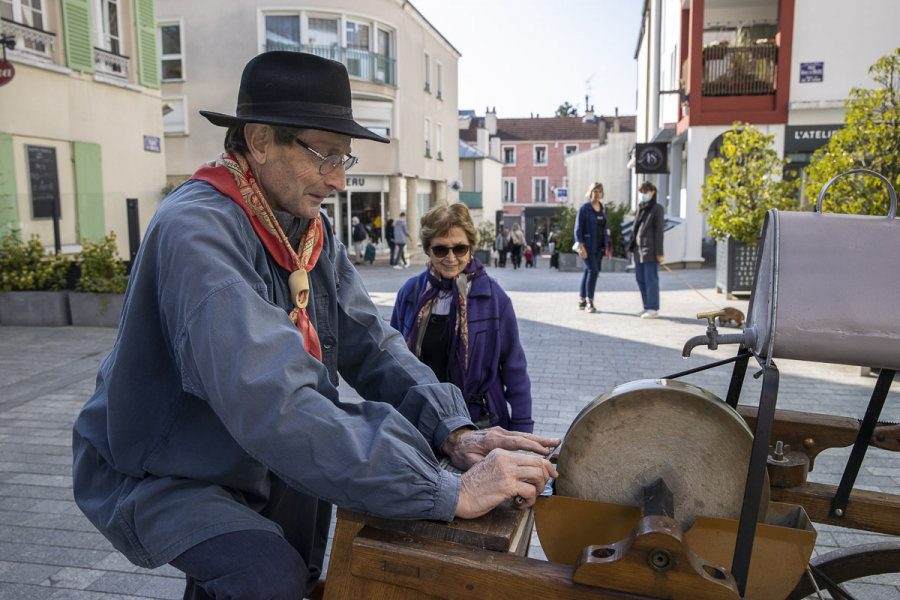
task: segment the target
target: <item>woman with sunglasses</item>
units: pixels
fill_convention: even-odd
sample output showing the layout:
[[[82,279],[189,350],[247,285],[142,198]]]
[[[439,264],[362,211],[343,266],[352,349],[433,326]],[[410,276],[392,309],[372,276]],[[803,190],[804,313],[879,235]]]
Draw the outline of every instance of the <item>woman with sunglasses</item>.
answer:
[[[530,433],[533,429],[531,388],[524,351],[520,343],[517,322],[510,299],[495,280],[487,275],[482,264],[472,253],[479,238],[466,204],[440,202],[421,219],[420,235],[423,249],[431,258],[424,272],[406,282],[399,291],[390,324],[402,334],[412,352],[433,370],[439,381],[452,383],[460,389],[468,405],[472,420],[480,428],[499,426],[505,429]]]

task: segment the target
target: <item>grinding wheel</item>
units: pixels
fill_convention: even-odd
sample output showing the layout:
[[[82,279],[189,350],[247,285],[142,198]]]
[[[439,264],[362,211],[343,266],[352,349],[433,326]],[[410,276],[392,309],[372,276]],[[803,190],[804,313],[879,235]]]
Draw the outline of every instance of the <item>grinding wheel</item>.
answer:
[[[667,380],[641,380],[619,386],[605,393],[586,406],[571,425],[560,450],[557,468],[560,476],[556,481],[556,495],[634,506],[642,506],[644,487],[662,476],[673,495],[675,519],[684,530],[690,529],[698,515],[739,520],[753,440],[753,434],[737,412],[710,392],[683,382]],[[764,521],[769,501],[769,481],[765,476],[758,520]]]

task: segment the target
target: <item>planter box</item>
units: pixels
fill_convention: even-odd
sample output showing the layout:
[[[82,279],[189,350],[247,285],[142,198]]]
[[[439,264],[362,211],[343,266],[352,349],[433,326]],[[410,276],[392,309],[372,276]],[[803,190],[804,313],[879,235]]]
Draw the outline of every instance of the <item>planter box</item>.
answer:
[[[68,300],[69,290],[60,291],[28,291],[0,292],[0,324],[10,326],[61,326],[70,325],[71,321]]]
[[[485,267],[492,266],[492,254],[491,250],[475,250],[474,254]]]
[[[105,294],[70,292],[69,297],[69,303],[72,324],[76,326],[107,327],[118,327],[124,301],[125,294]]]
[[[724,294],[731,299],[736,294],[750,294],[755,282],[758,245],[751,246],[728,237],[727,240],[717,242],[716,251],[716,283],[717,291]]]
[[[571,253],[561,253],[558,254],[559,259],[558,270],[561,272],[568,272],[583,271],[583,263],[581,259],[577,254]]]
[[[616,257],[608,258],[604,257],[601,264],[601,272],[626,272],[627,268],[630,264],[630,260]]]

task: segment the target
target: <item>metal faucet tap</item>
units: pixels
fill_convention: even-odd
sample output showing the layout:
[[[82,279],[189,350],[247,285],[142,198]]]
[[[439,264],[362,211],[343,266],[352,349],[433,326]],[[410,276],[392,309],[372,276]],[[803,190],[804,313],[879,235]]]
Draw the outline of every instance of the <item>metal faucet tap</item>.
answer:
[[[705,345],[711,350],[716,350],[721,342],[722,344],[743,343],[745,338],[744,334],[728,334],[720,336],[715,324],[715,319],[726,314],[724,310],[714,311],[715,312],[699,313],[697,319],[707,319],[708,325],[706,335],[696,336],[689,339],[684,346],[682,354],[684,358],[688,358],[694,348],[701,345]]]

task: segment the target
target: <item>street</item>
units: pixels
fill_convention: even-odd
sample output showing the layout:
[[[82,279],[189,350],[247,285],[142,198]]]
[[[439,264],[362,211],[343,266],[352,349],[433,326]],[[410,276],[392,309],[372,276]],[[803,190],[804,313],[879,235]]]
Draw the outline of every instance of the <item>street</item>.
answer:
[[[103,600],[140,598],[181,599],[184,576],[170,566],[150,571],[133,566],[120,556],[81,514],[71,497],[71,425],[76,414],[93,389],[97,366],[113,345],[116,331],[111,329],[0,327],[0,600]],[[531,375],[535,432],[560,438],[583,406],[608,388],[636,379],[655,378],[733,355],[735,348],[697,349],[689,360],[681,359],[681,348],[688,338],[705,333],[706,324],[694,315],[728,305],[746,312],[747,301],[728,301],[714,290],[714,268],[675,271],[710,300],[701,297],[667,271],[660,272],[661,319],[645,321],[632,315],[642,307],[633,274],[600,273],[593,315],[576,309],[580,273],[562,273],[548,269],[548,257],[542,256],[536,269],[488,269],[512,298]],[[860,368],[779,360],[781,379],[778,408],[862,418],[876,378],[860,375]],[[406,279],[419,273],[424,261],[419,255],[410,269],[394,270],[382,260],[358,267],[372,298],[385,318],[389,318],[397,290]],[[886,451],[870,449],[857,482],[858,488],[900,494],[900,460]],[[894,538],[865,532],[820,525],[816,553]],[[900,573],[847,586],[859,598],[900,599]],[[816,461],[810,480],[837,485],[850,449],[825,451]],[[730,365],[684,378],[724,398],[731,372]],[[894,383],[881,420],[900,421],[900,383]],[[741,400],[742,404],[757,404],[760,388],[751,362]],[[534,536],[530,556],[543,557]],[[340,388],[345,397],[356,396],[344,383]],[[696,431],[695,443],[704,444],[702,431]]]

